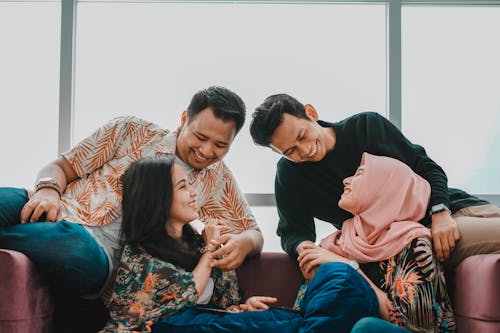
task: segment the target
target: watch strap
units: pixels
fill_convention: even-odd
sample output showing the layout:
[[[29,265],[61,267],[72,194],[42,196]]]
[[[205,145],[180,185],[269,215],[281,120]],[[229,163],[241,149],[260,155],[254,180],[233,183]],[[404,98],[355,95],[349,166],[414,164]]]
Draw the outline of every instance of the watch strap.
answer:
[[[35,192],[37,192],[42,189],[46,188],[50,188],[54,190],[58,193],[61,198],[62,196],[62,192],[59,186],[55,180],[53,179],[45,179],[43,178],[38,180],[35,186]]]

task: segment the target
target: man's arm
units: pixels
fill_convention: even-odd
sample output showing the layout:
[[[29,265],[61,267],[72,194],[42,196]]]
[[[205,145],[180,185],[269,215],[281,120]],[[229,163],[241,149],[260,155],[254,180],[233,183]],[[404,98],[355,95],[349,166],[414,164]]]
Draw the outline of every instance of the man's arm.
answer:
[[[42,168],[38,174],[37,181],[42,178],[50,178],[55,181],[60,192],[64,193],[67,185],[73,181],[93,172],[112,159],[119,146],[126,140],[132,143],[135,133],[139,132],[136,128],[133,130],[129,128],[149,125],[149,123],[132,117],[117,117],[100,127],[89,136],[81,141],[55,161]],[[33,222],[38,220],[42,214],[46,213],[46,221],[56,221],[61,219],[61,214],[60,195],[56,189],[49,187],[43,187],[36,192],[23,208],[20,218],[22,224],[28,221]]]
[[[304,176],[295,174],[290,168],[292,167],[291,162],[282,159],[278,164],[275,182],[275,194],[279,219],[278,224],[277,233],[280,237],[282,247],[286,253],[295,258],[300,252],[301,246],[308,243],[312,243],[316,240],[315,225],[313,216],[309,213],[303,193],[300,189],[295,188],[294,185]]]
[[[223,176],[219,178],[222,182],[221,186],[210,186],[206,183],[203,188],[198,190],[204,192],[212,191],[216,188],[222,189],[222,193],[211,193],[200,209],[200,219],[205,222],[213,219],[218,220],[228,226],[231,231],[222,235],[220,241],[223,246],[212,254],[214,258],[221,258],[214,262],[215,267],[225,270],[231,270],[237,268],[244,260],[248,256],[257,254],[262,251],[263,243],[263,237],[247,202],[230,171],[222,161],[218,167]],[[206,174],[217,171],[208,169]]]
[[[42,214],[46,213],[46,221],[50,222],[54,222],[61,219],[60,196],[57,190],[53,188],[47,187],[38,190],[31,198],[22,209],[20,217],[21,223],[34,222],[38,220]],[[40,170],[37,177],[37,181],[42,178],[50,178],[55,181],[61,193],[63,193],[67,184],[76,179],[79,178],[73,168],[64,157],[61,157],[47,165]]]
[[[415,172],[428,181],[431,187],[430,207],[441,203],[450,208],[450,202],[448,194],[447,179],[444,170],[427,155],[424,148],[409,141],[400,130],[395,127],[392,123],[385,118],[377,114],[368,114],[366,127],[367,139],[371,153],[397,158],[408,165]],[[435,250],[439,260],[446,260],[455,247],[455,243],[460,237],[457,225],[448,211],[431,215],[431,232]],[[422,221],[429,221],[427,218]]]

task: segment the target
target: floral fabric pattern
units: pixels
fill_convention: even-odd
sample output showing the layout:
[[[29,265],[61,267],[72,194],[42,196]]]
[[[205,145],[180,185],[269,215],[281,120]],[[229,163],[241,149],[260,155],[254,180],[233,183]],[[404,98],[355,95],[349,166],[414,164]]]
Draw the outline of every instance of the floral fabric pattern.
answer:
[[[388,296],[387,304],[391,322],[415,332],[455,332],[455,321],[450,299],[447,293],[443,268],[433,255],[431,240],[427,237],[420,237],[414,239],[410,245],[397,255],[379,263],[381,277],[379,286]]]
[[[118,268],[112,297],[109,305],[110,319],[104,328],[105,332],[125,333],[142,332],[151,332],[151,326],[164,316],[167,316],[195,305],[198,296],[192,274],[150,255],[140,246],[126,245]],[[214,293],[210,303],[223,307],[240,303],[240,295],[235,271],[222,272],[213,268],[212,277],[215,282]]]

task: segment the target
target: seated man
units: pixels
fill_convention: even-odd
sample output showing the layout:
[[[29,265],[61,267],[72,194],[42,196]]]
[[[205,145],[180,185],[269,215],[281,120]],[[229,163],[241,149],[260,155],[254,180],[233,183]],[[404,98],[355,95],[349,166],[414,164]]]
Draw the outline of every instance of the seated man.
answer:
[[[204,222],[211,220],[225,225],[225,233],[220,240],[226,245],[217,251],[216,256],[224,256],[215,265],[221,269],[230,270],[238,266],[246,256],[259,253],[262,248],[263,238],[245,199],[227,166],[222,162],[235,136],[243,125],[245,118],[245,105],[239,96],[224,87],[210,87],[195,94],[188,107],[182,114],[180,127],[175,131],[165,130],[154,124],[134,117],[118,117],[105,124],[39,172],[34,191],[14,188],[0,188],[0,247],[24,253],[45,273],[56,290],[68,294],[98,297],[113,280],[113,273],[121,252],[121,243],[119,238],[122,192],[121,175],[132,162],[143,157],[175,155],[187,173],[189,181],[198,194],[198,208],[200,219]],[[235,205],[224,204],[231,200]]]
[[[284,251],[293,256],[297,256],[305,244],[316,241],[314,217],[333,224],[336,228],[341,229],[342,222],[353,216],[337,205],[344,188],[342,181],[354,173],[360,163],[363,152],[396,158],[408,165],[411,169],[429,182],[431,186],[431,197],[427,216],[419,222],[430,227],[434,246],[438,259],[446,261],[447,268],[454,268],[466,257],[476,254],[500,252],[500,209],[463,191],[447,187],[447,178],[442,168],[429,158],[422,147],[412,143],[389,121],[376,113],[361,113],[335,123],[318,120],[318,114],[311,104],[304,105],[289,95],[281,94],[268,97],[254,112],[250,130],[254,143],[270,148],[283,156],[278,163],[275,184],[275,192],[279,217],[278,232]]]

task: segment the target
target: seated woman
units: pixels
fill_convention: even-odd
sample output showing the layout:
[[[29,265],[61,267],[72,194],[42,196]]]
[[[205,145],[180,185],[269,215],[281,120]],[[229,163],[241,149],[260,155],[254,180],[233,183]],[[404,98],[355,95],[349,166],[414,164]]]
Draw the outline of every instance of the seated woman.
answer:
[[[188,223],[197,218],[197,211],[195,193],[187,181],[183,169],[174,163],[173,158],[147,158],[133,163],[125,172],[123,178],[123,212],[122,233],[126,244],[118,269],[109,308],[111,318],[105,327],[104,332],[183,332],[219,332],[281,332],[330,332],[332,327],[338,327],[338,332],[349,332],[356,321],[367,316],[379,316],[378,300],[368,282],[350,266],[343,263],[326,263],[320,267],[309,284],[300,311],[268,307],[277,299],[261,296],[250,297],[244,304],[240,304],[239,290],[235,271],[221,271],[213,267],[212,252],[217,249],[220,226],[213,224],[207,224],[201,237]],[[235,311],[227,314],[210,313],[214,309]],[[266,310],[252,312],[246,310]]]
[[[355,216],[343,223],[342,230],[335,232],[321,241],[321,247],[306,244],[305,251],[299,256],[300,266],[306,271],[310,271],[324,262],[354,260],[360,263],[378,263],[378,268],[374,279],[376,293],[384,300],[380,305],[382,318],[394,324],[416,332],[455,332],[455,322],[450,300],[446,291],[443,269],[433,253],[429,230],[417,222],[425,215],[430,196],[430,184],[403,163],[395,159],[363,153],[361,164],[354,176],[344,179],[344,191],[338,205]]]

